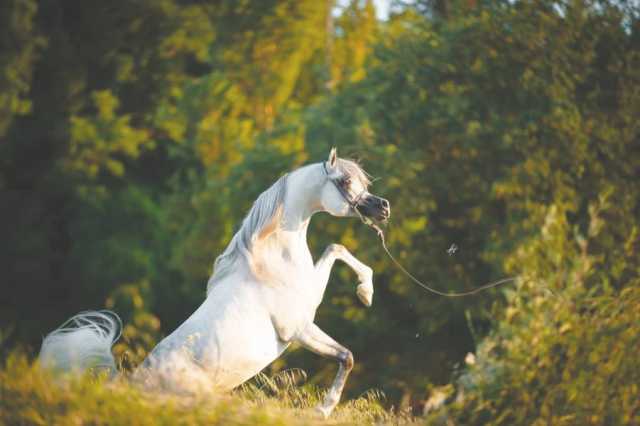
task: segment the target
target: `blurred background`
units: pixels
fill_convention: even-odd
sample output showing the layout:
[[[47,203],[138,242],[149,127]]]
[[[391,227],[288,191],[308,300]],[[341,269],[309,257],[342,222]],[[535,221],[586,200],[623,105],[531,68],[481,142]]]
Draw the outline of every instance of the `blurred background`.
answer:
[[[462,381],[477,394],[478,416],[516,406],[511,417],[581,402],[576,390],[590,387],[618,412],[638,413],[638,306],[640,219],[640,10],[636,2],[586,0],[548,1],[418,0],[414,1],[188,0],[2,0],[0,8],[0,358],[18,346],[35,355],[43,336],[77,311],[109,307],[121,315],[127,327],[115,350],[125,369],[136,366],[150,348],[185,319],[202,302],[214,259],[225,247],[255,198],[282,174],[304,164],[324,160],[333,145],[341,156],[358,159],[376,179],[372,191],[391,200],[393,215],[386,232],[390,248],[408,269],[442,291],[464,291],[506,276],[521,276],[517,283],[465,298],[449,299],[426,293],[398,271],[385,255],[374,233],[356,220],[338,220],[318,214],[308,231],[312,253],[317,257],[330,242],[341,242],[374,270],[374,305],[366,310],[355,297],[356,276],[344,265],[336,266],[317,319],[320,326],[355,353],[356,365],[345,392],[351,398],[373,388],[382,390],[396,408],[419,404],[438,386]],[[273,364],[270,371],[299,366],[309,373],[311,383],[328,384],[336,366],[298,348]],[[470,351],[478,361],[463,362]],[[583,400],[587,412],[594,401]]]

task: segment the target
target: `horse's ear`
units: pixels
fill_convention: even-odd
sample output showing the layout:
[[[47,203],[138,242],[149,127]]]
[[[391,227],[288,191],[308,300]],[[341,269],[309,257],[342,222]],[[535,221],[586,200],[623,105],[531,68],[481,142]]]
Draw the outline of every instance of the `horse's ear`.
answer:
[[[332,147],[329,154],[328,160],[328,164],[331,169],[335,168],[337,164],[337,149],[334,147]]]

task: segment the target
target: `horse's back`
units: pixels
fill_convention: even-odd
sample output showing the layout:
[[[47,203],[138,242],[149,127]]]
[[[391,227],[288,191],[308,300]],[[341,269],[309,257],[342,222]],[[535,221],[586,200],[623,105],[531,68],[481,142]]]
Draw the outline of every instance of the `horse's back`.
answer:
[[[179,389],[201,387],[228,390],[238,386],[258,373],[278,357],[289,345],[280,340],[271,320],[271,316],[258,288],[251,282],[234,282],[227,280],[216,284],[200,307],[179,327],[156,346],[145,362],[147,377],[159,376],[163,384]]]

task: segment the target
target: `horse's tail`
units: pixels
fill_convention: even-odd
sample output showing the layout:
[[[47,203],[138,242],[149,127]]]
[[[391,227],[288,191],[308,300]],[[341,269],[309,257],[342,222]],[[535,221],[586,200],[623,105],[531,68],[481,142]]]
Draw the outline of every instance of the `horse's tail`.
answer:
[[[40,364],[45,367],[64,372],[82,372],[90,370],[99,371],[106,371],[113,376],[117,371],[114,358],[111,352],[111,347],[120,336],[122,332],[122,322],[116,313],[104,310],[102,311],[85,311],[74,316],[44,338],[39,356]]]

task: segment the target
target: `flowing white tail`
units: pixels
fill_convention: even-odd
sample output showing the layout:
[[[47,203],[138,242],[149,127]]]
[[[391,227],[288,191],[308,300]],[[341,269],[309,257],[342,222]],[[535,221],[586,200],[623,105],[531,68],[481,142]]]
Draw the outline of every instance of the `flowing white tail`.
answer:
[[[86,311],[78,314],[68,320],[58,328],[44,338],[39,356],[41,365],[58,371],[69,372],[81,372],[89,370],[107,371],[111,374],[116,374],[116,368],[114,358],[111,352],[111,347],[120,336],[122,331],[122,323],[118,315],[111,311],[105,310],[101,311]]]

